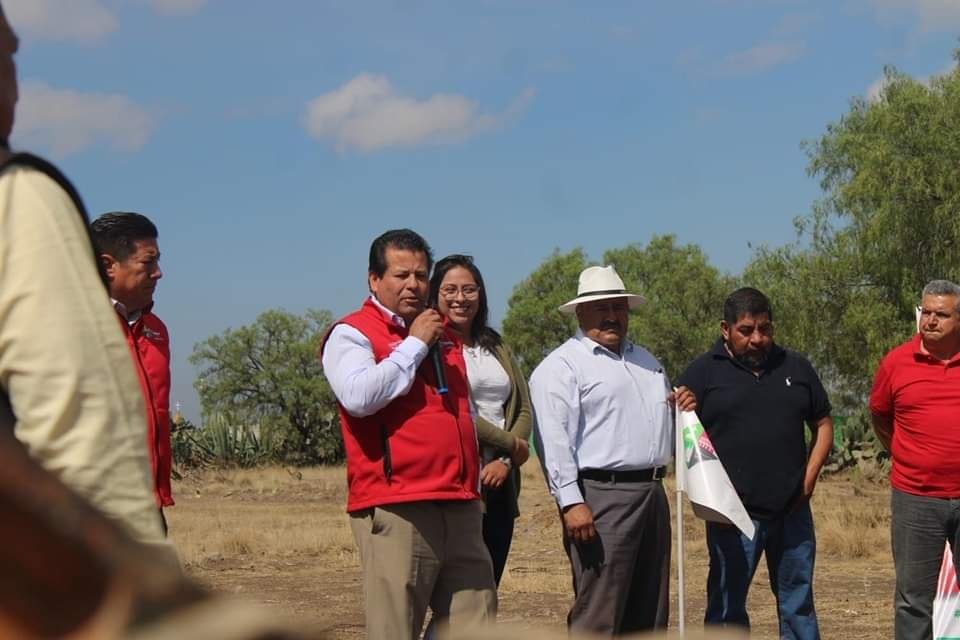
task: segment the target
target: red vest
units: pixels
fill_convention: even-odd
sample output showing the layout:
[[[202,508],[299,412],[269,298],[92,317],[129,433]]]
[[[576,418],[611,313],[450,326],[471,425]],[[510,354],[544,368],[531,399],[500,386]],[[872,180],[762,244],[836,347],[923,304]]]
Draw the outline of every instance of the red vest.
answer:
[[[147,308],[132,326],[121,315],[120,320],[131,352],[145,401],[147,424],[147,444],[151,462],[155,497],[158,507],[174,506],[170,481],[172,462],[169,405],[170,383],[170,351],[168,331],[163,322]]]
[[[426,358],[418,369],[410,390],[373,415],[365,417],[351,416],[340,404],[339,411],[347,461],[348,491],[347,511],[351,512],[377,505],[428,500],[470,500],[479,498],[479,462],[477,438],[471,415],[465,366],[460,343],[446,333],[442,340],[446,379],[449,390],[447,394],[438,394],[430,358]],[[377,363],[386,358],[408,334],[407,329],[390,323],[372,301],[368,300],[359,311],[349,315],[338,322],[354,327],[369,340]]]

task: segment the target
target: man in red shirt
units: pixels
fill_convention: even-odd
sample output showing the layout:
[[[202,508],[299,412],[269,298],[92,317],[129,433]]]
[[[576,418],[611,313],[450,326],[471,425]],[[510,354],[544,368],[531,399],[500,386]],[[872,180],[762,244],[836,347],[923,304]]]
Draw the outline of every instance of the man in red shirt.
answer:
[[[158,230],[146,216],[130,212],[105,213],[92,223],[91,230],[101,269],[112,301],[121,321],[140,382],[146,405],[148,450],[150,454],[155,497],[158,509],[173,505],[170,481],[172,461],[170,437],[169,394],[170,388],[170,352],[168,331],[163,322],[152,313],[154,292],[162,273],[159,265],[160,253],[157,241]]]
[[[953,547],[955,563],[960,556],[957,546],[960,542],[960,373],[960,285],[944,280],[933,280],[924,288],[918,334],[886,355],[880,363],[870,397],[870,409],[876,434],[892,456],[891,538],[896,575],[895,612],[895,636],[898,640],[932,638],[932,609],[945,541]]]

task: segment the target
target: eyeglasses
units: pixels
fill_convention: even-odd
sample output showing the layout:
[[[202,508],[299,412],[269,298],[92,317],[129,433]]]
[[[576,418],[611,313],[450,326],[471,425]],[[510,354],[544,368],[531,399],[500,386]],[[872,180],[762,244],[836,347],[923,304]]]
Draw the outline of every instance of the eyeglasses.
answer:
[[[447,300],[455,300],[458,294],[462,294],[464,298],[470,300],[478,298],[480,289],[478,286],[472,285],[467,285],[460,287],[449,285],[439,288],[439,295]]]

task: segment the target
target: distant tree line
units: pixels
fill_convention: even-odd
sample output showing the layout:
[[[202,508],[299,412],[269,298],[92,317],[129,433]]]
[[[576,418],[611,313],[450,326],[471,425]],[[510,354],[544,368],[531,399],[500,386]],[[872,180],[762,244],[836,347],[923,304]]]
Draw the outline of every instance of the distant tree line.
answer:
[[[864,407],[876,365],[885,351],[909,337],[914,329],[914,309],[924,284],[934,278],[960,279],[960,69],[921,83],[888,67],[880,96],[873,101],[854,97],[847,112],[817,140],[805,143],[809,175],[819,180],[823,194],[810,213],[795,220],[797,239],[787,246],[756,248],[742,274],[731,275],[714,268],[698,245],[680,245],[673,235],[655,236],[645,245],[631,244],[604,252],[601,263],[614,265],[630,289],[641,292],[649,302],[630,317],[630,338],[658,355],[672,378],[717,338],[723,298],[738,285],[755,286],[768,294],[774,306],[777,341],[808,356],[821,373],[843,426],[835,461],[846,465],[873,444]],[[343,458],[335,401],[315,356],[319,339],[331,319],[329,312],[308,311],[304,317],[273,309],[262,314],[252,325],[225,332],[196,345],[191,361],[200,371],[195,385],[207,415],[229,415],[235,425],[270,435],[273,451],[266,459],[302,464],[336,462]],[[502,332],[528,374],[545,355],[573,333],[575,321],[556,309],[575,295],[579,271],[593,262],[580,249],[550,255],[512,290]]]

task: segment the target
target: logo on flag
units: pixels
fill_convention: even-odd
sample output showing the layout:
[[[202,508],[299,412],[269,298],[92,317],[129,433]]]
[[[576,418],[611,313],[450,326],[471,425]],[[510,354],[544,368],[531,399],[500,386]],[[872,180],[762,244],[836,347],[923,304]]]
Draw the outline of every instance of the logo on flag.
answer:
[[[677,448],[676,472],[678,489],[687,493],[695,514],[704,520],[735,525],[746,537],[753,538],[755,531],[754,525],[733,486],[715,450],[696,413],[678,410],[676,428]]]
[[[686,425],[683,429],[683,445],[688,470],[701,461],[718,459],[711,441],[700,423],[698,422],[692,425]]]

